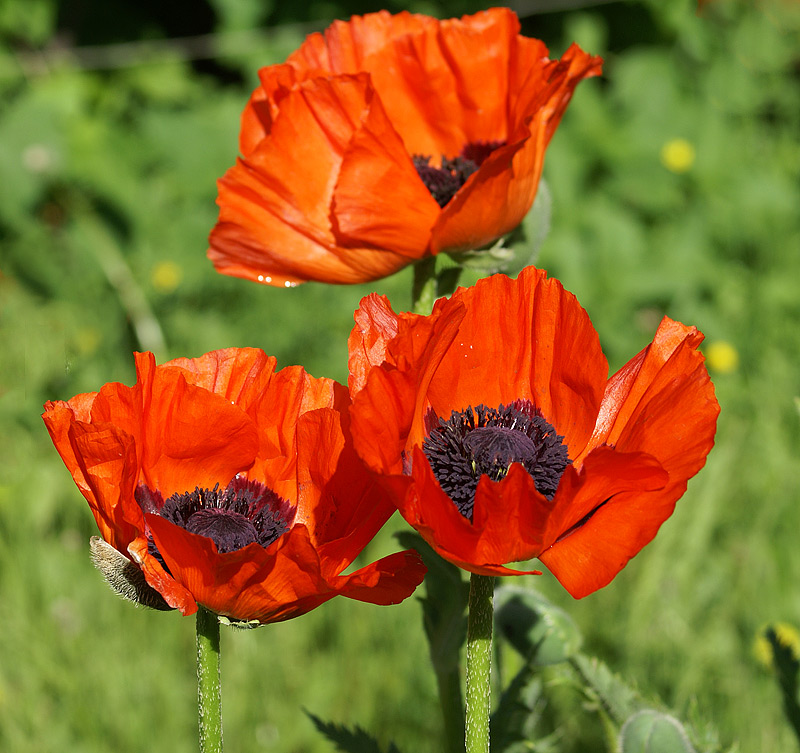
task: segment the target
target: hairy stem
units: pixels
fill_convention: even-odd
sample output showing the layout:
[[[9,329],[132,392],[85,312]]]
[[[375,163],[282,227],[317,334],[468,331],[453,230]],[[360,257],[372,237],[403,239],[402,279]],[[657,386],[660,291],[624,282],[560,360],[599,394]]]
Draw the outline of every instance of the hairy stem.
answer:
[[[217,616],[202,606],[199,606],[196,619],[199,732],[199,749],[201,753],[222,753],[222,728],[220,678],[220,629]]]
[[[472,574],[470,584],[467,644],[466,717],[465,735],[466,753],[489,753],[490,745],[490,732],[489,727],[491,703],[491,669],[494,577]]]

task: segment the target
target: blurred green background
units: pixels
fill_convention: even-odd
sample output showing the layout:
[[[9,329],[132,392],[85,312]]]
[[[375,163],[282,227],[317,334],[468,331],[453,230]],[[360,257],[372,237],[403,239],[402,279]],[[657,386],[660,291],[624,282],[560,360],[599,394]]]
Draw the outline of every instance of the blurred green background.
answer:
[[[305,36],[335,18],[376,9],[360,2],[277,3],[273,0],[199,0],[195,2],[4,0],[0,4],[0,659],[0,750],[16,753],[195,750],[194,620],[136,609],[112,596],[87,559],[94,521],[54,450],[39,416],[43,402],[133,379],[132,350],[153,349],[161,360],[234,345],[262,347],[283,365],[300,363],[314,374],[346,379],[346,340],[359,299],[374,289],[389,295],[398,310],[409,307],[410,270],[371,285],[337,288],[311,284],[292,290],[272,289],[217,275],[205,256],[206,238],[216,218],[215,181],[236,158],[239,115],[263,65],[281,61]],[[725,746],[738,743],[741,751],[788,751],[797,747],[781,716],[778,688],[753,653],[754,637],[767,620],[800,624],[800,128],[800,2],[712,0],[699,16],[690,0],[625,2],[518,0],[525,35],[542,37],[556,57],[573,41],[605,58],[604,78],[581,83],[548,152],[544,172],[553,196],[552,228],[538,260],[587,307],[614,370],[649,341],[663,313],[701,328],[722,411],[715,450],[658,536],[606,589],[575,603],[550,575],[524,579],[575,616],[591,650],[647,694],[660,697],[681,716],[711,721]],[[300,619],[250,632],[223,631],[223,706],[226,742],[231,751],[330,751],[302,709],[341,724],[360,724],[406,751],[438,751],[438,709],[417,603],[412,599],[391,609],[337,600]],[[599,724],[583,713],[553,715],[567,752],[601,750]],[[386,4],[448,18],[481,8],[469,0]],[[397,548],[390,532],[403,528],[395,517],[364,555],[373,559]],[[580,702],[563,691],[552,701],[561,713]]]

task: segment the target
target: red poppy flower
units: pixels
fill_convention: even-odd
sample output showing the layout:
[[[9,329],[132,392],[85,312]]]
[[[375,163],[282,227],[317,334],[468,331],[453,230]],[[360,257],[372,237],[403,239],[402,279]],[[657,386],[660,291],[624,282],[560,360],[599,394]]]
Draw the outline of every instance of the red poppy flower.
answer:
[[[336,595],[378,604],[395,604],[411,594],[426,572],[416,553],[400,552],[341,576],[395,509],[380,495],[353,451],[348,428],[348,390],[329,379],[314,379],[297,366],[275,372],[275,360],[259,350],[232,348],[156,366],[152,353],[136,354],[137,382],[133,387],[108,383],[98,392],[46,404],[43,418],[59,453],[91,508],[105,542],[141,568],[147,583],[171,607],[189,615],[200,605],[229,618],[267,623],[299,616]]]
[[[440,555],[463,568],[479,574],[520,574],[504,565],[539,557],[573,596],[580,598],[608,584],[633,556],[652,539],[712,447],[719,407],[698,347],[703,337],[696,329],[664,317],[652,343],[611,378],[594,327],[575,297],[541,271],[528,267],[516,281],[498,274],[437,302],[431,315],[394,314],[386,299],[373,294],[362,301],[350,339],[352,422],[357,452],[382,480],[403,516]]]
[[[220,272],[274,285],[290,285],[309,280],[352,284],[381,278],[427,255],[480,248],[516,227],[534,202],[546,148],[579,80],[599,74],[602,60],[588,55],[573,45],[560,60],[551,60],[542,41],[519,36],[519,21],[509,9],[497,8],[464,18],[444,21],[404,12],[394,16],[385,11],[336,22],[323,34],[314,34],[283,64],[260,69],[260,83],[243,113],[240,143],[242,156],[218,183],[220,215],[210,237],[209,255]]]

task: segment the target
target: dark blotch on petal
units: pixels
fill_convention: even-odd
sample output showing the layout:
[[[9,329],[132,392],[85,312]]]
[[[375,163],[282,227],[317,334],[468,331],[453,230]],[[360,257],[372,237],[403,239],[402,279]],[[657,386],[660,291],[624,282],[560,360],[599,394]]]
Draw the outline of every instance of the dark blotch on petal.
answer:
[[[156,514],[192,533],[204,536],[214,541],[220,553],[236,551],[252,543],[257,543],[265,548],[289,530],[294,521],[296,508],[259,481],[236,477],[221,491],[218,484],[212,489],[196,487],[194,491],[173,494],[164,502],[159,491],[154,491],[141,484],[136,492],[136,499],[144,512]],[[148,550],[165,566],[162,556],[158,551],[148,531]]]
[[[565,468],[570,462],[564,440],[528,400],[517,400],[513,404],[495,409],[481,405],[461,411],[453,411],[448,420],[439,419],[438,424],[429,430],[429,435],[423,443],[423,450],[439,483],[464,516],[471,520],[473,512],[475,492],[481,475],[486,475],[494,481],[499,481],[506,476],[511,463],[520,462],[534,480],[537,491],[548,499],[553,498]],[[433,423],[426,415],[426,427]]]
[[[471,175],[476,172],[485,159],[497,148],[506,142],[493,141],[489,142],[476,142],[468,144],[463,148],[460,155],[452,159],[441,156],[441,168],[430,165],[431,155],[412,155],[412,161],[419,176],[433,197],[442,208],[446,206]]]
[[[187,531],[212,539],[217,546],[218,552],[224,553],[238,550],[257,540],[257,532],[252,522],[242,515],[236,512],[216,508],[199,510],[189,517],[186,527]]]

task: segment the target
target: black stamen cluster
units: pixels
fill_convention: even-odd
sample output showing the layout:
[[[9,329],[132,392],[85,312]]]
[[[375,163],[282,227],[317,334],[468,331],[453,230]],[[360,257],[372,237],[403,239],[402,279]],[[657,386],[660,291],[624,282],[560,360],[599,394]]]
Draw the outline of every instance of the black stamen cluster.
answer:
[[[235,551],[254,542],[266,547],[288,530],[293,520],[295,508],[259,481],[236,477],[222,490],[217,483],[213,489],[196,487],[194,491],[174,494],[161,503],[161,494],[142,485],[137,489],[136,498],[144,512],[155,513],[190,532],[212,539],[220,553]],[[151,551],[164,563],[152,544]]]
[[[412,159],[414,166],[423,182],[440,207],[444,207],[453,197],[466,181],[479,167],[473,162],[459,157],[451,160],[443,157],[440,168],[429,165],[432,156],[414,155]]]
[[[423,182],[442,209],[466,182],[469,177],[476,171],[492,151],[505,143],[492,141],[468,143],[462,150],[459,156],[452,159],[442,156],[441,167],[430,166],[431,155],[412,155],[413,164]]]
[[[564,437],[557,434],[553,426],[542,417],[529,400],[518,400],[510,405],[492,409],[482,405],[460,411],[453,411],[449,419],[439,419],[423,443],[423,450],[440,485],[467,519],[472,519],[475,493],[481,475],[486,475],[495,482],[504,478],[513,462],[520,462],[534,480],[537,491],[548,499],[553,498],[565,468],[570,462],[567,448],[563,443]]]

